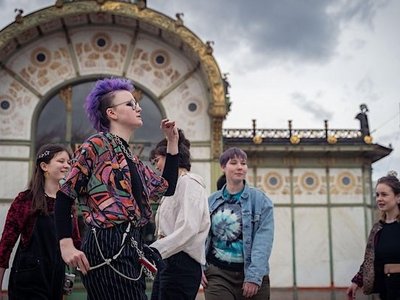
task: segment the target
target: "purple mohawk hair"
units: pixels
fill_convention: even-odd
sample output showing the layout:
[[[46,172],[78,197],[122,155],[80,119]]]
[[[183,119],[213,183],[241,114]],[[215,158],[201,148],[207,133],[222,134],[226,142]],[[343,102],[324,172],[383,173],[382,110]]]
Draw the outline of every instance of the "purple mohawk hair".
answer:
[[[111,103],[115,91],[125,90],[133,93],[134,87],[130,81],[126,79],[120,78],[106,78],[104,79],[98,80],[93,88],[86,98],[85,104],[84,106],[89,120],[93,127],[99,132],[108,132],[110,124],[105,112],[108,107]]]

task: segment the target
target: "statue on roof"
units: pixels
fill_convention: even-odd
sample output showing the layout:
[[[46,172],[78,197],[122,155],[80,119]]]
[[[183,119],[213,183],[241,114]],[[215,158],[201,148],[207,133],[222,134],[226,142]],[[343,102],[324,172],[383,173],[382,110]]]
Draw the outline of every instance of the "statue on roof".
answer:
[[[367,105],[365,104],[361,104],[360,107],[361,112],[357,114],[355,118],[359,120],[360,122],[360,129],[363,138],[366,136],[370,136],[370,132],[369,127],[367,113],[369,111]]]

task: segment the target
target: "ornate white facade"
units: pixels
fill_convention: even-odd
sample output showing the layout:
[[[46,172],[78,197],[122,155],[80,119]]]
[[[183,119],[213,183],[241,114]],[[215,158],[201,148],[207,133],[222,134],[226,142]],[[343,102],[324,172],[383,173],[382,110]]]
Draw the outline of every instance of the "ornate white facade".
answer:
[[[150,111],[139,142],[149,146],[157,140],[146,139],[146,133],[161,116],[176,120],[192,143],[193,171],[203,176],[210,192],[215,189],[215,183],[220,173],[217,159],[223,148],[235,144],[223,142],[222,123],[229,110],[229,100],[224,79],[212,54],[210,43],[204,43],[184,25],[180,17],[175,20],[143,6],[141,0],[137,4],[126,1],[88,1],[57,1],[55,5],[18,19],[0,32],[0,156],[0,228],[3,224],[8,208],[15,196],[27,186],[41,129],[52,125],[55,118],[63,119],[62,129],[59,133],[61,142],[72,144],[82,142],[74,139],[74,124],[79,121],[84,100],[77,91],[79,85],[92,83],[102,77],[121,76],[132,80],[154,111]],[[351,153],[343,155],[343,149],[336,145],[313,146],[317,157],[315,161],[301,154],[308,152],[301,145],[300,139],[307,138],[305,132],[282,137],[289,140],[287,145],[273,151],[262,139],[273,139],[281,134],[279,129],[251,140],[252,134],[244,137],[250,140],[241,143],[239,130],[224,133],[239,138],[235,145],[242,146],[249,154],[249,182],[265,191],[275,203],[275,217],[276,221],[275,240],[271,260],[271,287],[345,287],[360,264],[373,213],[370,165],[390,152],[369,143],[355,146]],[[61,112],[46,123],[46,116],[41,114],[50,103]],[[328,144],[343,137],[333,131]],[[378,158],[364,157],[364,153],[377,153]],[[55,110],[48,109],[46,113],[50,116]],[[7,279],[2,285],[7,288]]]

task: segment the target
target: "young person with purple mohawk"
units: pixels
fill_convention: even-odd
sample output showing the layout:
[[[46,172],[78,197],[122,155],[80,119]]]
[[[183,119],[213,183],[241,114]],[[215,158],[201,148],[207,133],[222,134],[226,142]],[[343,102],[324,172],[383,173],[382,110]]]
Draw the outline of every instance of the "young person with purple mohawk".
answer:
[[[178,175],[178,133],[174,122],[167,119],[162,120],[160,127],[164,133],[167,141],[167,149],[166,166],[161,177],[141,162],[130,150],[128,143],[135,129],[140,128],[143,124],[141,116],[142,109],[132,94],[134,87],[127,79],[108,78],[98,81],[87,97],[85,107],[89,120],[98,133],[88,138],[75,153],[75,161],[69,174],[57,195],[56,208],[56,224],[62,257],[70,267],[77,267],[83,274],[82,281],[88,293],[88,299],[146,299],[144,274],[149,270],[143,266],[143,252],[146,252],[142,235],[143,227],[149,220],[151,216],[149,201],[158,201],[164,195],[168,196],[174,193]],[[70,209],[76,198],[79,202],[85,223],[89,226],[83,241],[81,251],[75,248],[71,240]]]

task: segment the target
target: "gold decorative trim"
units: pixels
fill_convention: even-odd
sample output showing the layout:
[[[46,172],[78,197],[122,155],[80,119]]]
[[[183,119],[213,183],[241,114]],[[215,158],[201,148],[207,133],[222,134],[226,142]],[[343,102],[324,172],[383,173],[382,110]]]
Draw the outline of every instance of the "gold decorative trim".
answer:
[[[67,112],[72,112],[72,85],[71,87],[70,85],[65,87],[60,90],[59,95],[60,99],[65,103]]]
[[[295,135],[294,135],[290,137],[290,140],[291,144],[295,144],[295,145],[300,143],[301,139],[299,136]]]
[[[56,6],[52,6],[35,12],[23,17],[23,23],[18,23],[14,22],[5,28],[0,32],[0,49],[4,48],[16,37],[17,37],[27,30],[53,20],[74,15],[96,13],[101,12],[136,19],[137,21],[149,24],[161,30],[177,36],[186,46],[193,53],[197,56],[202,70],[205,76],[210,89],[211,99],[209,109],[210,116],[218,119],[227,117],[228,109],[222,76],[215,59],[210,52],[210,45],[203,42],[191,31],[182,24],[181,26],[176,26],[176,21],[158,12],[148,8],[144,8],[138,4],[114,1],[106,1],[101,4],[97,1],[90,1],[62,2],[62,6],[59,0]]]
[[[365,135],[363,139],[366,144],[372,144],[373,140],[372,136],[369,135]]]
[[[337,142],[337,138],[333,135],[329,135],[327,138],[328,143],[331,144],[336,144]]]
[[[253,143],[256,144],[261,144],[263,141],[263,139],[261,135],[255,135],[253,138]]]
[[[222,125],[223,119],[221,118],[214,118],[212,121],[212,133],[213,131],[212,138],[213,136],[212,145],[212,157],[215,159],[219,159],[219,157],[222,153],[223,148],[222,143]]]

